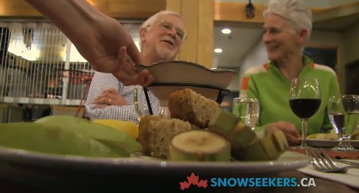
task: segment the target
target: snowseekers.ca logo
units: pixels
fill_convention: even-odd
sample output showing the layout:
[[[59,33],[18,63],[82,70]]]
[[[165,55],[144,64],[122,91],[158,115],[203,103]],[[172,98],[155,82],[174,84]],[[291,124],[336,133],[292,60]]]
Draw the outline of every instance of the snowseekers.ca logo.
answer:
[[[208,180],[202,180],[204,179],[199,180],[199,176],[197,174],[197,176],[192,172],[190,176],[187,176],[187,181],[180,182],[180,189],[183,190],[187,189],[192,185],[194,185],[200,188],[206,188],[208,185]]]
[[[234,177],[226,178],[219,178],[213,177],[208,180],[199,179],[199,175],[196,175],[192,172],[190,176],[187,176],[187,181],[179,182],[181,190],[185,190],[190,188],[192,184],[193,185],[199,188],[207,188],[208,186],[213,188],[228,187],[316,187],[315,178],[303,178],[299,179],[295,178],[280,178],[282,177],[274,178],[265,178],[267,177],[259,178],[232,178]]]

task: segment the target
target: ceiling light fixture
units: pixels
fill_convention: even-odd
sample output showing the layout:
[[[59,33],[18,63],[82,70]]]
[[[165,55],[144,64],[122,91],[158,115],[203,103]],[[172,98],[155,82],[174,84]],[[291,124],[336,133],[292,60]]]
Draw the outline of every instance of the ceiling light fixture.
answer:
[[[224,30],[223,28],[221,32],[224,34],[230,34],[231,32],[232,31],[228,28],[224,28]]]
[[[221,48],[217,48],[213,50],[215,51],[213,52],[218,53],[222,53],[222,49]]]

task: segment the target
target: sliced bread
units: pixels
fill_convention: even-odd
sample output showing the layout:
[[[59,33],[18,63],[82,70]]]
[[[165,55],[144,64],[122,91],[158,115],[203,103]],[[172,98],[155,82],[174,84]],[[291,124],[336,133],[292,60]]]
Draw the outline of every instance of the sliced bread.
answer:
[[[169,143],[173,136],[181,132],[197,128],[196,126],[192,125],[188,122],[177,119],[161,117],[159,116],[148,115],[141,118],[139,125],[139,133],[138,142],[142,145],[144,150],[144,154],[153,156],[154,157],[167,157],[168,153]]]
[[[215,101],[195,92],[195,91],[186,88],[182,90],[172,93],[169,98],[168,107],[172,118],[175,118],[186,121],[197,126],[201,128],[206,128],[209,122],[212,118],[219,107],[219,104]]]

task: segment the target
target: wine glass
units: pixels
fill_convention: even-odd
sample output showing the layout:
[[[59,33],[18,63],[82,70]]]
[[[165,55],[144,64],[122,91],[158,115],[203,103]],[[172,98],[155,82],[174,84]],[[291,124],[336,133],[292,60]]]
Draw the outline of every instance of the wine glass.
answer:
[[[134,91],[133,99],[135,111],[136,111],[138,119],[139,122],[141,118],[146,115],[160,115],[164,117],[170,117],[170,115],[168,107],[162,106],[160,105],[159,101],[156,97],[152,95],[150,91],[140,86],[135,86]]]
[[[353,147],[351,146],[350,141],[351,136],[359,123],[359,95],[336,95],[338,96],[333,96],[329,98],[328,108],[329,118],[337,134],[339,139],[339,144],[332,150],[339,151],[358,151]]]
[[[314,115],[320,107],[321,101],[321,95],[320,86],[318,80],[314,78],[299,78],[291,80],[290,92],[290,96],[289,103],[291,108],[295,115],[301,119],[301,124],[302,140],[301,145],[297,147],[292,147],[295,149],[305,149],[307,145],[306,141],[307,133],[307,123],[308,119]]]
[[[233,105],[232,112],[236,117],[240,118],[240,121],[244,123],[253,130],[255,127],[259,114],[259,103],[257,99],[256,98],[244,97],[237,97],[233,99]]]

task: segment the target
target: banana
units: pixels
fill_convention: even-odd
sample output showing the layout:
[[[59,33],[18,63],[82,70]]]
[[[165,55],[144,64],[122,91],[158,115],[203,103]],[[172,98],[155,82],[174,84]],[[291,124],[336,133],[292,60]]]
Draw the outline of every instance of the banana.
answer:
[[[103,125],[91,122],[91,121],[83,119],[70,116],[62,115],[52,115],[54,116],[49,116],[39,119],[34,122],[43,125],[47,127],[59,128],[77,133],[81,135],[98,141],[104,144],[113,146],[124,150],[129,153],[140,152],[142,151],[142,146],[134,139],[126,133],[120,130],[114,129],[108,126]]]
[[[288,143],[283,132],[281,131],[275,132],[270,135],[263,138],[259,139],[254,131],[250,128],[244,124],[239,121],[241,120],[233,114],[222,109],[218,109],[209,124],[208,129],[215,132],[219,133],[226,137],[230,141],[231,149],[231,156],[235,159],[243,161],[259,161],[272,160],[277,159],[280,155],[284,153],[288,147]]]
[[[0,145],[3,146],[17,149],[26,150],[42,153],[61,155],[70,155],[94,157],[128,157],[130,156],[126,151],[103,144],[96,140],[85,137],[79,134],[60,127],[48,127],[40,124],[34,123],[18,122],[20,123],[6,123],[0,124]]]
[[[120,130],[126,133],[132,137],[132,138],[137,139],[139,134],[139,127],[136,123],[128,121],[124,121],[111,119],[95,119],[97,120],[92,120],[92,122],[108,126],[115,129]]]
[[[250,128],[244,124],[240,122],[240,119],[238,118],[233,114],[222,109],[217,109],[213,118],[213,119],[209,122],[208,129],[219,133],[223,135],[227,138],[229,139],[232,148],[237,149],[243,149],[247,147],[251,144],[256,141],[258,141],[258,138],[255,132]]]
[[[265,161],[274,160],[276,159],[285,152],[288,147],[288,144],[285,136],[283,132],[279,130],[253,143],[248,147],[244,149],[238,150],[240,149],[233,150],[232,148],[232,157],[233,157],[238,160],[247,161]]]
[[[171,140],[169,147],[169,160],[174,161],[230,161],[230,145],[228,141],[222,136],[214,132],[209,131],[205,130],[192,130],[188,131],[182,132],[174,136]]]

